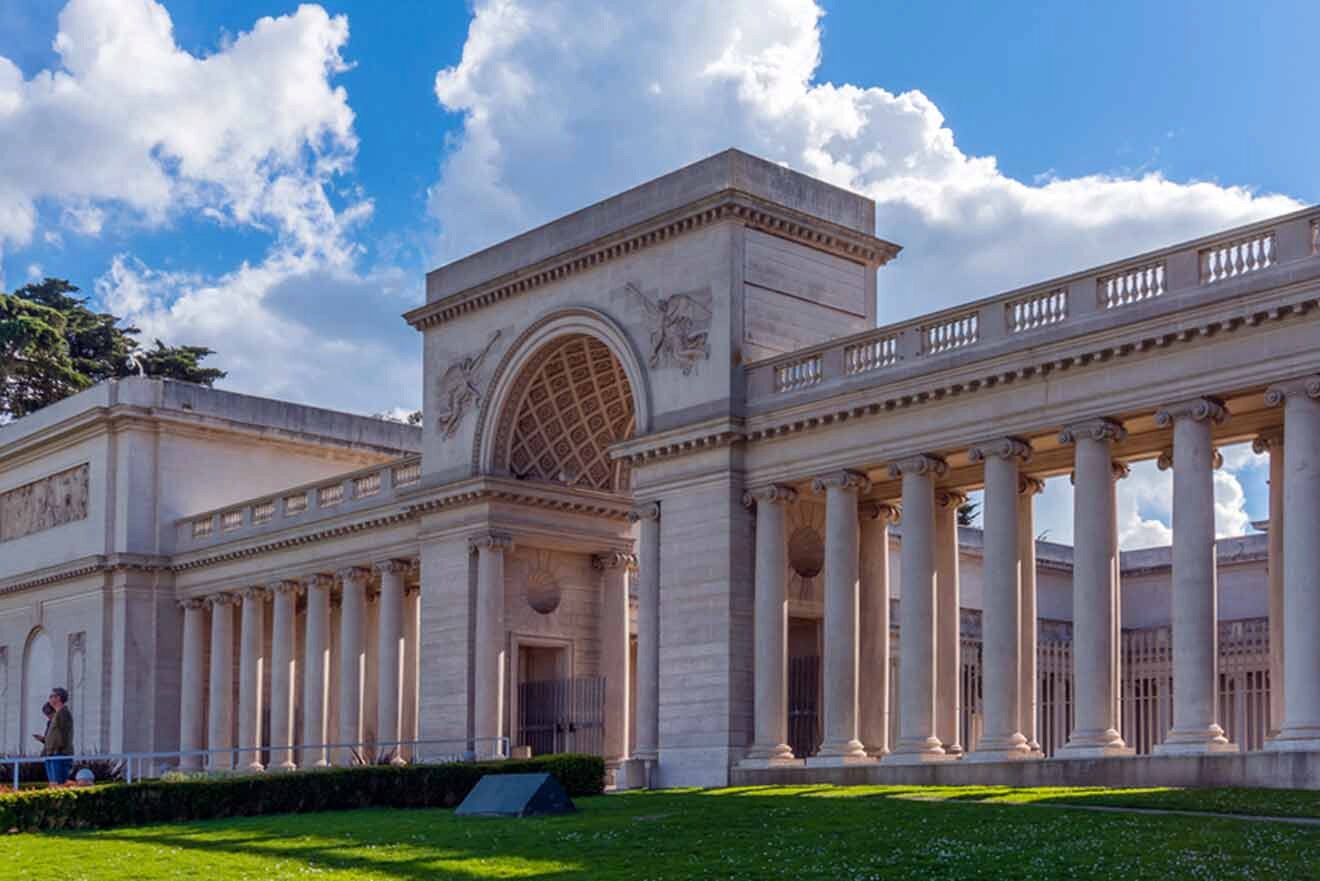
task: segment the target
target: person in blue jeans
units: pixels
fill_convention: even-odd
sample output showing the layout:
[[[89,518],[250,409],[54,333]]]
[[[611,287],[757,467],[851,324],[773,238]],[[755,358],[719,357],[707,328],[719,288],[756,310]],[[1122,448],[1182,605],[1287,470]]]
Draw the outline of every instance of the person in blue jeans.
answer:
[[[72,764],[71,760],[74,729],[72,715],[67,705],[68,694],[65,689],[57,687],[51,690],[49,702],[54,711],[45,735],[42,755],[46,757],[45,768],[48,781],[51,786],[63,785],[67,782]]]

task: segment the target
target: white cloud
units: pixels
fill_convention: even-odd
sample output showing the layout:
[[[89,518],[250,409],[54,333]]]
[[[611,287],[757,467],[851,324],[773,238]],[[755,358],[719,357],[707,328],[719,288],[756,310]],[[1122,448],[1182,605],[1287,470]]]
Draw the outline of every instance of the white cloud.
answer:
[[[1100,174],[1068,179],[1048,175],[1028,184],[1001,174],[993,156],[969,156],[960,149],[939,108],[919,90],[895,94],[877,84],[821,83],[814,79],[820,56],[819,6],[812,0],[668,0],[631,3],[625,12],[607,0],[584,0],[571,6],[550,0],[479,0],[459,64],[439,71],[434,89],[442,107],[464,114],[463,129],[430,192],[430,209],[442,229],[437,258],[452,258],[733,144],[878,199],[878,233],[907,246],[903,255],[880,273],[881,316],[901,318],[1296,207],[1291,199],[1208,182],[1177,183],[1153,173],[1133,179]]]

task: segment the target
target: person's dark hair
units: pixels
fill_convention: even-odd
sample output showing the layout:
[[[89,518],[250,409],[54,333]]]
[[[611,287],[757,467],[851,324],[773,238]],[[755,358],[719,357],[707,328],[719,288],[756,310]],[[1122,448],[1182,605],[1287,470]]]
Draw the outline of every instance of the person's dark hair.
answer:
[[[68,702],[68,694],[67,690],[61,687],[56,687],[51,690],[54,695],[58,696],[62,703],[67,704]]]
[[[49,718],[55,714],[55,710],[53,706],[47,701],[43,706],[41,711],[45,716]]]

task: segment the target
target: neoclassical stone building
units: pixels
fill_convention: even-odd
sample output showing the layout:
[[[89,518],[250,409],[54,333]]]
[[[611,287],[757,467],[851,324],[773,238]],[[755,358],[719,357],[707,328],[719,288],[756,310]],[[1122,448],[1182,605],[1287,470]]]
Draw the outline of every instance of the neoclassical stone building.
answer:
[[[598,751],[623,769],[618,782],[669,785],[805,779],[1320,783],[1320,312],[1320,208],[1152,252],[895,325],[876,328],[877,273],[900,249],[876,235],[871,201],[736,151],[727,151],[429,273],[426,304],[404,316],[424,337],[422,429],[172,383],[134,379],[103,385],[0,429],[0,726],[6,750],[23,749],[48,684],[69,683],[87,750],[212,750],[210,765],[257,769],[522,747]],[[1271,511],[1266,533],[1215,543],[1212,483],[1218,445],[1252,441],[1271,462]],[[1118,554],[1114,496],[1129,464],[1147,458],[1173,470],[1173,548]],[[1036,542],[1032,499],[1046,478],[1074,482],[1075,547]],[[971,489],[984,490],[983,531],[957,527],[957,509]]]

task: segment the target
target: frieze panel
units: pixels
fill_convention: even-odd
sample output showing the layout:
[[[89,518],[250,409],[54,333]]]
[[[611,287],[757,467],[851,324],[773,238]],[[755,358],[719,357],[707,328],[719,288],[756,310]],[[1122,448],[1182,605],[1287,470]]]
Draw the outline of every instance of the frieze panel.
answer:
[[[89,465],[83,464],[0,494],[0,542],[13,540],[72,522],[85,519],[88,515],[89,481]]]
[[[713,316],[712,293],[709,288],[664,296],[655,291],[646,294],[637,283],[629,282],[625,287],[639,301],[646,313],[650,334],[647,362],[652,369],[678,367],[685,376],[691,374],[699,362],[710,357],[709,330]]]

